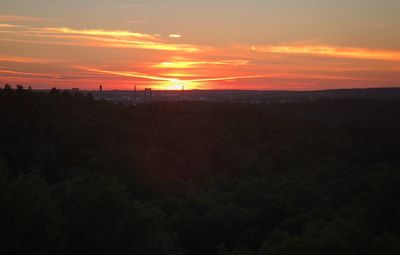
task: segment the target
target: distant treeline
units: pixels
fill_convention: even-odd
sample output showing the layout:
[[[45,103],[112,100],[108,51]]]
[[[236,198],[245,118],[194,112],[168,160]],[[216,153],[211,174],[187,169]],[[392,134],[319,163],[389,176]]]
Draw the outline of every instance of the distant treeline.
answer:
[[[89,94],[54,89],[49,92],[38,93],[20,86],[14,90],[8,85],[0,89],[0,254],[126,254],[233,255],[290,255],[294,254],[333,255],[349,254],[382,255],[400,254],[400,101],[385,101],[365,99],[330,99],[289,103],[251,104],[182,102],[126,106],[95,99]]]

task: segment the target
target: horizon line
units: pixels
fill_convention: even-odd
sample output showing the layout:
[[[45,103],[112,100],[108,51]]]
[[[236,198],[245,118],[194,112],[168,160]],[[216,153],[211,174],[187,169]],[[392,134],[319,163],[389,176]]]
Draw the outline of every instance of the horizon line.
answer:
[[[386,87],[371,87],[367,88],[363,87],[341,88],[319,89],[302,90],[278,89],[187,89],[182,91],[195,91],[194,92],[198,91],[221,92],[225,91],[238,92],[317,92],[328,91],[351,90],[372,90],[395,89],[400,89],[400,84],[398,87],[394,86]],[[104,89],[101,91],[97,89],[82,89],[78,87],[73,87],[64,89],[55,87],[47,89],[35,89],[31,86],[33,91],[49,91],[55,88],[55,89],[63,91],[64,90],[72,90],[77,89],[82,92],[118,92],[116,91],[123,92],[131,92],[135,90],[131,89]],[[152,89],[153,92],[183,92],[180,90],[172,90],[164,89],[166,90],[158,89]],[[136,92],[145,92],[144,88],[139,90],[136,90]]]

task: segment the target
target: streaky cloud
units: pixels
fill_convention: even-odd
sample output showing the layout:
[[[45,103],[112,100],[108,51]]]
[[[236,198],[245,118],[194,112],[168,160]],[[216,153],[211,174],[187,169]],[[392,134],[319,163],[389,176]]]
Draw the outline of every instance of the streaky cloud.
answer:
[[[120,37],[127,37],[140,38],[156,40],[158,37],[154,35],[132,32],[124,30],[114,30],[92,29],[81,29],[83,30],[74,29],[66,27],[53,27],[49,28],[35,28],[31,30],[37,30],[45,32],[54,33],[69,34],[76,35],[84,35],[99,36]]]
[[[21,27],[23,26],[12,24],[0,24],[0,28],[16,28]]]
[[[152,75],[143,73],[136,72],[120,71],[113,71],[87,67],[82,67],[76,66],[75,68],[80,70],[87,71],[96,72],[100,73],[120,76],[131,77],[141,78],[146,79],[160,81],[170,81],[174,82],[178,80],[179,79]],[[189,79],[180,79],[181,81],[186,82],[195,82],[218,81],[230,80],[245,79],[249,79],[267,77],[267,75],[248,75],[246,76],[242,76],[220,77],[209,78]]]
[[[316,56],[324,56],[340,58],[367,59],[370,60],[396,61],[400,61],[400,51],[382,50],[369,49],[363,48],[341,47],[321,45],[283,45],[279,46],[253,46],[249,48],[253,51],[257,52],[287,54],[309,55]]]
[[[120,71],[116,71],[106,70],[90,67],[84,67],[76,66],[75,68],[79,70],[93,72],[112,75],[128,77],[132,77],[145,79],[159,81],[173,81],[177,79],[163,77],[142,73],[136,72]]]
[[[60,62],[55,60],[42,58],[32,58],[13,56],[8,56],[0,55],[0,62],[6,62],[25,63],[34,63],[45,64],[49,64],[53,63]]]
[[[206,50],[206,47],[200,47],[195,45],[170,43],[162,40],[158,34],[146,34],[133,32],[122,30],[83,29],[75,29],[64,27],[42,27],[40,28],[34,28],[7,30],[0,30],[0,33],[13,35],[15,38],[0,38],[1,41],[9,41],[25,43],[29,43],[53,45],[78,46],[91,47],[118,48],[132,48],[152,50],[169,51],[196,52]]]
[[[150,66],[154,68],[176,69],[194,68],[205,67],[211,65],[228,65],[235,66],[246,65],[250,62],[247,60],[223,60],[219,61],[166,61]]]
[[[0,73],[2,73],[14,75],[24,75],[33,76],[46,77],[53,76],[50,74],[37,73],[29,72],[23,72],[12,70],[2,69],[1,71],[0,69]]]
[[[16,21],[14,22],[23,21],[46,21],[50,20],[48,18],[44,18],[28,16],[10,15],[0,15],[0,21]]]

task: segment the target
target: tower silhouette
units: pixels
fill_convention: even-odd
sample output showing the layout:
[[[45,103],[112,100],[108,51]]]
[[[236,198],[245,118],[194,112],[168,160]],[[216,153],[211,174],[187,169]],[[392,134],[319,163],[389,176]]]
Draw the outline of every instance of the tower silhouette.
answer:
[[[103,90],[103,86],[101,85],[99,85],[99,87],[100,99],[104,99]]]

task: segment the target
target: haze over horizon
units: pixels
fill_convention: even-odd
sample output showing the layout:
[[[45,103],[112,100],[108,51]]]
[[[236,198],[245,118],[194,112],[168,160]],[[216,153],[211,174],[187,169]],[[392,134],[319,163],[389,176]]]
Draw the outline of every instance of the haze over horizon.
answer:
[[[323,0],[222,0],[218,1],[150,0],[115,0],[62,1],[38,0],[34,1],[0,0],[0,83],[22,84],[38,89],[79,87],[83,89],[96,89],[101,83],[107,89],[131,89],[134,81],[138,88],[151,87],[155,89],[179,89],[183,85],[188,89],[273,90],[317,90],[347,88],[400,87],[400,33],[398,29],[400,2],[395,0],[353,0],[338,2]]]

